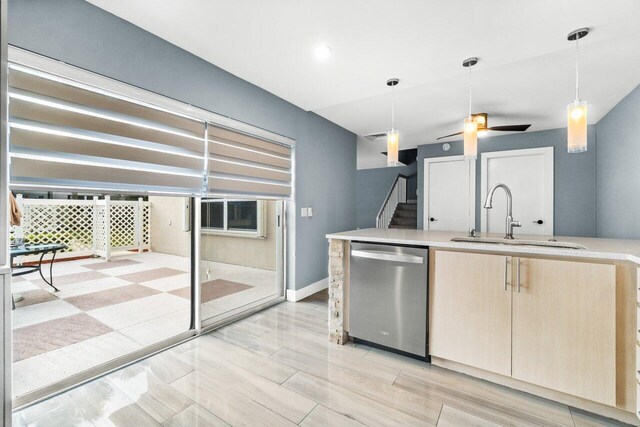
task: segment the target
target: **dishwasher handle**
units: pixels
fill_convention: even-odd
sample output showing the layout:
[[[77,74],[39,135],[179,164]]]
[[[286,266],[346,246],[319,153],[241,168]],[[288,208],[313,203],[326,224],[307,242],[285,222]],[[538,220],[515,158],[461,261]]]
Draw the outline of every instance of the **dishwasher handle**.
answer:
[[[382,251],[372,250],[351,250],[351,256],[359,258],[364,258],[385,261],[390,261],[403,263],[416,264],[424,264],[424,258],[420,256],[410,255],[404,254],[400,254],[393,252]]]

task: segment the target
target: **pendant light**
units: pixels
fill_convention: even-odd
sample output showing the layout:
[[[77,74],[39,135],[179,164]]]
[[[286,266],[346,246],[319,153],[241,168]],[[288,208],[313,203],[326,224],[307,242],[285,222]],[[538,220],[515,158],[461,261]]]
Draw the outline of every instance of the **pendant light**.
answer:
[[[588,35],[590,29],[586,28],[580,28],[568,34],[567,39],[570,41],[575,41],[576,51],[576,75],[575,100],[567,106],[568,150],[569,153],[579,153],[587,150],[587,111],[588,109],[586,101],[581,100],[579,96],[579,51],[578,40]]]
[[[478,57],[472,57],[463,61],[463,66],[469,69],[469,114],[467,118],[465,118],[463,127],[464,143],[464,158],[476,160],[477,156],[478,127],[477,123],[472,114],[471,70],[472,66],[476,65],[478,61]]]
[[[387,166],[390,167],[401,165],[398,160],[399,148],[399,131],[394,126],[394,87],[399,84],[399,79],[395,78],[387,80],[387,85],[391,87],[391,128],[387,132]]]

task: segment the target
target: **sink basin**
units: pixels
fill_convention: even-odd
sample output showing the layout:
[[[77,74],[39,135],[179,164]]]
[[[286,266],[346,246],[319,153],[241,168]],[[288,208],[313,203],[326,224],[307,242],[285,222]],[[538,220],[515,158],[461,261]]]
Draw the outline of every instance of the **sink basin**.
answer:
[[[516,239],[511,240],[500,238],[476,237],[456,237],[451,239],[451,241],[456,242],[491,244],[521,246],[530,246],[554,248],[565,249],[588,249],[584,246],[579,244],[569,242],[551,241],[524,240]]]

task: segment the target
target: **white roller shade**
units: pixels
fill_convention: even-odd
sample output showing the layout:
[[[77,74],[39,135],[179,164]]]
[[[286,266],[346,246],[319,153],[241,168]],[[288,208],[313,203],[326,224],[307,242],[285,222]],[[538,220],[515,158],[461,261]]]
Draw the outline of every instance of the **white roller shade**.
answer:
[[[208,127],[208,192],[212,195],[245,195],[284,198],[290,198],[292,194],[292,149],[290,145],[283,144],[215,125],[210,123]]]
[[[155,191],[198,195],[204,191],[205,139],[205,122],[115,94],[19,65],[11,64],[9,75],[11,185],[15,187],[34,187],[80,189],[85,188],[147,192]]]

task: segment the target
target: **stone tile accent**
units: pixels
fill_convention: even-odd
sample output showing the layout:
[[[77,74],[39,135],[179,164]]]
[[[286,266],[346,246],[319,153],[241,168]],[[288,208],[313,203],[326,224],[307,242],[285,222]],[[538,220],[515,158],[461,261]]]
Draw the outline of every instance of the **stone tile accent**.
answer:
[[[344,329],[345,307],[346,309],[345,298],[346,284],[345,284],[347,268],[347,259],[344,254],[348,254],[346,247],[350,242],[341,240],[331,239],[329,242],[329,300],[328,304],[329,318],[329,340],[337,344],[342,345],[348,341],[348,334]]]

